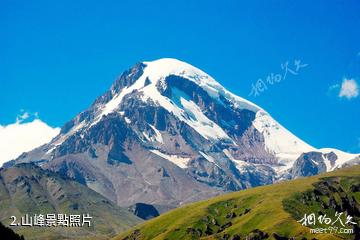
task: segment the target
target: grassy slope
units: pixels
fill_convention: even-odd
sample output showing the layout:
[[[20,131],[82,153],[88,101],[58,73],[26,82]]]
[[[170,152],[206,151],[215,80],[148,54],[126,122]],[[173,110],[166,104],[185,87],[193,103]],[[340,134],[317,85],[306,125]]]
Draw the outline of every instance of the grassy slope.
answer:
[[[253,230],[258,229],[270,233],[280,233],[284,236],[305,236],[309,239],[315,237],[318,239],[338,239],[336,236],[328,234],[316,234],[316,236],[309,234],[309,229],[303,226],[287,212],[283,208],[283,200],[294,196],[294,194],[308,190],[313,188],[313,183],[318,182],[320,178],[334,176],[344,176],[353,177],[360,176],[360,166],[356,166],[350,168],[342,169],[338,171],[316,176],[289,181],[267,186],[258,187],[242,191],[227,194],[207,200],[187,205],[169,212],[156,218],[146,222],[114,238],[115,239],[122,239],[128,236],[134,236],[134,230],[141,230],[136,239],[194,239],[193,235],[188,233],[188,228],[202,228],[204,216],[222,216],[224,211],[235,211],[237,215],[232,221],[232,226],[225,229],[221,234],[228,233],[231,235],[235,233],[247,234]],[[219,225],[226,221],[223,217],[218,217]],[[214,234],[201,239],[216,239]],[[252,209],[247,214],[239,215],[244,212],[246,208]]]
[[[28,214],[32,216],[35,214],[60,213],[67,214],[80,214],[89,213],[92,218],[93,227],[88,227],[73,228],[67,227],[11,227],[14,231],[25,236],[26,239],[106,239],[142,221],[126,210],[119,207],[94,191],[74,181],[67,179],[63,179],[56,174],[45,171],[30,165],[24,165],[1,170],[0,173],[0,219],[7,227],[11,221],[10,216],[16,216],[19,223],[21,216]]]

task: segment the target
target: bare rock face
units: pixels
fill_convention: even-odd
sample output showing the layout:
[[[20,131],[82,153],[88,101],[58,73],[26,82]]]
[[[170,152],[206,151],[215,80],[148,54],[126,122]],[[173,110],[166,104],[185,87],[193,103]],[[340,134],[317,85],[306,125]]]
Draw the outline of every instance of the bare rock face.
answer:
[[[61,174],[91,188],[121,206],[129,206],[139,203],[149,204],[158,208],[167,209],[186,203],[210,197],[228,191],[233,191],[272,183],[279,180],[311,175],[341,167],[347,161],[353,159],[358,155],[348,155],[339,151],[317,150],[293,135],[273,119],[264,110],[252,103],[229,92],[207,74],[192,66],[174,59],[161,59],[156,61],[137,64],[122,74],[106,93],[96,99],[92,105],[64,125],[59,135],[50,142],[21,156],[4,166],[25,162],[33,162],[44,168]]]
[[[323,154],[319,152],[308,152],[310,153],[305,153],[300,156],[296,161],[292,169],[291,170],[291,177],[294,178],[306,176],[310,176],[318,174],[324,172],[326,172],[326,166],[322,157]]]
[[[134,214],[142,219],[146,220],[159,216],[159,212],[153,205],[142,203],[137,203],[129,207],[129,210],[134,213]]]

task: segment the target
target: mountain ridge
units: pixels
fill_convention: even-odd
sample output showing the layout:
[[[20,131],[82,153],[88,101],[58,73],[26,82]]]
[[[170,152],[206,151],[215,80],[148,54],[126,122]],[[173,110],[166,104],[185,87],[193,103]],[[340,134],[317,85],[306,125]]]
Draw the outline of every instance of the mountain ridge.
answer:
[[[195,67],[175,59],[161,59],[156,61],[139,63],[125,72],[114,82],[109,91],[97,98],[92,105],[63,126],[59,135],[49,143],[19,157],[14,163],[34,162],[43,167],[73,178],[86,185],[122,206],[129,206],[140,202],[150,204],[177,206],[189,202],[213,196],[225,191],[233,191],[251,187],[273,183],[277,181],[312,175],[339,168],[346,164],[358,164],[360,159],[359,155],[346,153],[333,149],[316,149],[299,139],[270,116],[265,110],[250,102],[229,92],[210,76]]]
[[[138,240],[187,239],[214,239],[237,240],[243,239],[254,240],[270,239],[279,240],[304,239],[358,239],[360,235],[359,227],[360,219],[359,211],[360,203],[359,192],[360,180],[359,176],[360,166],[355,166],[314,176],[297,179],[266,186],[261,186],[236,192],[229,193],[209,199],[185,205],[136,226],[113,238],[113,240],[127,240],[134,239]],[[338,222],[331,225],[315,220],[314,224],[303,225],[301,220],[305,214],[309,215],[313,213],[316,217],[325,216],[333,223],[336,218],[335,211],[349,214],[355,224],[347,224],[343,226]],[[334,227],[353,230],[353,233],[349,234],[339,231],[326,231],[316,234],[309,230],[330,227]],[[341,220],[345,223],[344,216]]]
[[[57,174],[51,171],[43,169],[31,163],[22,163],[9,168],[0,168],[0,221],[2,222],[18,233],[23,234],[26,239],[106,239],[142,221],[134,215],[127,211],[127,209],[121,208],[98,193],[77,182],[67,178],[63,178]],[[10,217],[15,215],[17,224],[26,214],[30,217],[49,214],[66,214],[67,216],[77,214],[88,214],[91,218],[91,222],[89,227],[85,226],[81,228],[73,227],[41,227],[35,226],[35,221],[33,227],[19,226],[11,226],[10,224],[14,219]]]

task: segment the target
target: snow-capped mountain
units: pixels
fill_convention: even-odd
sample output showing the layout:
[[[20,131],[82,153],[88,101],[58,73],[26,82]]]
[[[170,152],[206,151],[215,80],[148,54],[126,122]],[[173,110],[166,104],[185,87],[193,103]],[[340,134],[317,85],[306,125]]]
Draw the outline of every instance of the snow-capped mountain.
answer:
[[[139,63],[121,75],[106,93],[101,96],[87,109],[63,126],[60,134],[47,144],[21,156],[11,163],[28,162],[36,162],[43,167],[73,178],[123,206],[127,206],[140,202],[156,205],[160,208],[166,208],[216,195],[222,191],[232,191],[260,185],[269,184],[280,180],[312,175],[360,162],[359,155],[346,153],[333,149],[316,149],[295,136],[276,121],[263,109],[247,100],[232,94],[206,73],[188,64],[175,59],[161,59],[156,61]]]

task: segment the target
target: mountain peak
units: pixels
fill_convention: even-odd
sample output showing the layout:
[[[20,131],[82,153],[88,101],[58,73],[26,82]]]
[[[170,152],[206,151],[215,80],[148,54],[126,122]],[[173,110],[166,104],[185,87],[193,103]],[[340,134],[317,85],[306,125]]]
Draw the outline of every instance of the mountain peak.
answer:
[[[161,58],[151,61],[143,61],[142,63],[148,66],[153,68],[157,68],[157,71],[164,72],[172,72],[177,69],[182,70],[192,69],[195,70],[200,71],[200,70],[190,64],[187,63],[178,59],[172,58]]]
[[[194,67],[189,64],[185,62],[175,58],[160,58],[155,60],[149,61],[143,61],[142,63],[147,65],[152,64],[159,66],[173,66],[178,67],[185,66],[189,66]]]
[[[164,81],[166,77],[173,75],[192,81],[203,89],[211,96],[215,98],[219,98],[221,96],[227,99],[232,102],[235,106],[239,108],[246,109],[256,112],[262,108],[249,101],[245,99],[235,95],[228,91],[219,83],[212,77],[208,74],[201,70],[183,61],[177,59],[171,58],[162,58],[157,60],[151,61],[146,61],[142,63],[145,65],[144,71],[142,75],[139,79],[139,81],[142,77],[142,81],[149,79],[151,83],[156,84],[160,81]],[[145,84],[142,83],[138,86],[142,86]]]
[[[183,61],[177,59],[171,58],[162,58],[157,60],[142,62],[147,67],[145,67],[143,76],[149,78],[152,83],[156,83],[160,80],[164,80],[167,76],[174,75],[189,79],[200,85],[207,85],[220,87],[221,85],[217,82],[210,76],[201,70]]]

